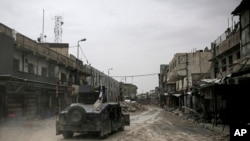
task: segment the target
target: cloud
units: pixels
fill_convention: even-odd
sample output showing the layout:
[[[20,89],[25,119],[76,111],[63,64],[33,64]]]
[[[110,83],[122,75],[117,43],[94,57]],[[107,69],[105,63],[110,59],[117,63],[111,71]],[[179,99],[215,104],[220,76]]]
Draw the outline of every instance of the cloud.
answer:
[[[45,0],[41,1],[27,0],[23,1],[9,0],[1,3],[0,8],[0,22],[10,27],[35,40],[40,34],[42,30],[42,10],[45,9],[45,34],[48,36],[47,41],[54,42],[54,22],[53,17],[57,15],[62,15],[64,21],[62,38],[63,42],[67,42],[72,46],[76,45],[78,40],[82,38],[87,38],[87,42],[81,42],[82,48],[90,63],[96,68],[107,73],[107,69],[111,67],[115,69],[111,71],[111,75],[126,75],[154,73],[159,72],[159,68],[160,64],[168,64],[176,52],[190,52],[193,48],[202,49],[207,46],[221,34],[223,33],[228,24],[227,19],[231,17],[230,13],[240,2],[240,0],[188,0],[114,0],[76,0],[72,1],[64,0]],[[133,83],[139,87],[139,91],[148,91],[158,85],[158,80],[156,76],[142,78],[134,78]],[[76,54],[76,48],[70,48],[70,53]],[[82,54],[80,54],[81,58],[86,62]],[[127,81],[132,83],[131,79]]]

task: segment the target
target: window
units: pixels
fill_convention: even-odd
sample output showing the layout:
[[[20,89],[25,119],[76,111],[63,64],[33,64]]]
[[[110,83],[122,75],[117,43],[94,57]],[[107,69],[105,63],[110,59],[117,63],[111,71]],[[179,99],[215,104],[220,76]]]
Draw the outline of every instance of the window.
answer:
[[[34,74],[34,65],[30,63],[28,65],[28,73]]]
[[[241,58],[240,51],[238,51],[237,54],[237,59],[240,59]]]
[[[13,68],[15,72],[20,71],[20,66],[19,62],[21,62],[19,60],[14,58],[13,63]]]
[[[229,67],[232,67],[233,63],[233,58],[231,54],[229,57]]]
[[[245,10],[247,11],[243,12],[240,20],[241,20],[241,27],[244,28],[248,25],[249,21],[249,13],[250,15],[249,10]]]
[[[226,58],[222,59],[222,72],[227,71],[227,69]]]
[[[61,80],[62,84],[67,81],[67,78],[65,73],[61,73]]]
[[[250,27],[243,29],[241,35],[242,44],[243,46],[248,43],[250,42],[249,35],[249,31],[250,33],[249,28]]]
[[[45,77],[47,77],[47,68],[43,67],[41,69],[41,75]]]
[[[214,65],[215,76],[218,72],[219,74],[219,68],[218,70],[219,65],[220,64],[216,61]]]
[[[48,74],[50,78],[54,78],[54,66],[53,65],[49,65]]]

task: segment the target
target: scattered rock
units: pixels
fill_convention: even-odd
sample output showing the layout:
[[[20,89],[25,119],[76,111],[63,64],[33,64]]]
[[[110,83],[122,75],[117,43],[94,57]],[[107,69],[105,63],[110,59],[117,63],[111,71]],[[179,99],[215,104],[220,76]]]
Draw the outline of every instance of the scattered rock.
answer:
[[[129,112],[144,111],[145,109],[146,108],[142,105],[136,102],[121,102],[120,105],[121,103],[122,111],[125,112]]]

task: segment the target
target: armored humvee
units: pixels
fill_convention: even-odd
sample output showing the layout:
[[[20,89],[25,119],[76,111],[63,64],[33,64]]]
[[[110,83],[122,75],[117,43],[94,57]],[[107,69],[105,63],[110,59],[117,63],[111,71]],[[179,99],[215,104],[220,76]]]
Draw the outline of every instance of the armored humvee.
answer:
[[[59,117],[56,122],[56,135],[62,134],[64,138],[72,138],[74,133],[81,133],[96,132],[100,138],[104,138],[114,131],[120,130],[124,130],[124,126],[130,125],[130,118],[129,114],[124,114],[119,103],[117,102],[108,102],[103,100],[102,92],[99,93],[95,92],[89,93],[84,93],[80,99],[83,99],[78,103],[73,103],[59,113]]]

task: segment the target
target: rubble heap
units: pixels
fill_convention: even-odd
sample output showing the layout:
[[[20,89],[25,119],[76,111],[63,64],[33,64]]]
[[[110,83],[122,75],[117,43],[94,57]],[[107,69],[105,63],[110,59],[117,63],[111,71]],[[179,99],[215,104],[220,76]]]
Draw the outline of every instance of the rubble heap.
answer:
[[[146,108],[144,106],[136,102],[121,102],[120,105],[121,103],[122,111],[125,112],[129,112],[144,111]]]
[[[153,94],[149,96],[150,100],[150,104],[155,105],[159,105],[160,104],[158,96],[154,94]]]

